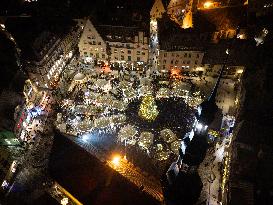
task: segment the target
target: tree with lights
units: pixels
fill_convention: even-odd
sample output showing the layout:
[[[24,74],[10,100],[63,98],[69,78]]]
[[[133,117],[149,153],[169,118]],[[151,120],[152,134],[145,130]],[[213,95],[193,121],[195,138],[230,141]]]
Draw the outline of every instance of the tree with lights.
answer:
[[[155,120],[159,112],[158,112],[156,103],[153,96],[149,95],[145,96],[144,95],[142,102],[140,106],[139,111],[138,113],[140,117],[146,120],[151,121]]]

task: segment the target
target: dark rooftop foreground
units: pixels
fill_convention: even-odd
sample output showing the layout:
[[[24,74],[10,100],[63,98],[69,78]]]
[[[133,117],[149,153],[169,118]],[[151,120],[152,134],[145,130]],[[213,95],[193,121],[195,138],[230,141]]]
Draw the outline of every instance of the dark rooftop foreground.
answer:
[[[141,192],[138,187],[132,184],[116,172],[108,167],[97,159],[65,137],[56,132],[53,148],[51,153],[49,166],[51,177],[66,189],[82,203],[85,204],[99,205],[103,204],[120,205],[140,205],[155,205],[159,203],[151,197]]]

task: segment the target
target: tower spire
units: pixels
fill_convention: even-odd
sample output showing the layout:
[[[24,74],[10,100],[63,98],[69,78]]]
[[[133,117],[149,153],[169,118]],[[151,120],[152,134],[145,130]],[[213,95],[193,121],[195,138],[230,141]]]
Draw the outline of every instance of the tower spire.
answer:
[[[158,24],[157,19],[160,19],[165,12],[165,10],[162,0],[155,0],[155,2],[150,12],[150,37],[149,56],[149,64],[152,66],[151,71],[157,71],[158,67],[159,50],[160,50],[159,46],[158,33]]]

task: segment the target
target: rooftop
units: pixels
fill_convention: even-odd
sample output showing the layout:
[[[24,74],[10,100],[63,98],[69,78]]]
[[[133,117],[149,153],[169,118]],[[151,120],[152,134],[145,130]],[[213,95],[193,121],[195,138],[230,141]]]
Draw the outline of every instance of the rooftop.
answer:
[[[159,39],[160,49],[165,50],[199,50],[203,48],[205,44],[200,38],[200,32],[196,29],[181,29],[178,24],[171,20],[167,14],[164,14],[162,18],[159,21]]]
[[[56,134],[49,164],[51,176],[62,186],[66,188],[75,197],[84,204],[91,204],[95,205],[108,204],[117,205],[124,204],[139,205],[137,204],[148,205],[157,205],[158,203],[149,196],[140,191],[138,187],[128,181],[119,174],[108,167],[97,159],[65,137],[59,134]]]
[[[144,32],[144,36],[148,37],[147,36],[147,32],[146,32],[142,29],[138,27],[129,27],[121,26],[103,25],[96,25],[96,28],[104,40],[105,39],[106,41],[117,42],[122,42],[126,43],[131,42],[132,44],[135,40],[135,36],[138,36],[138,32]]]
[[[226,52],[228,48],[232,48],[229,51],[229,55],[227,63],[227,65],[236,66],[240,66],[244,65],[248,61],[247,60],[246,56],[244,56],[240,55],[248,49],[253,49],[253,44],[252,44],[245,40],[235,40],[229,39],[227,40],[221,40],[219,43],[215,44],[210,44],[206,47],[205,54],[203,60],[203,64],[217,65],[222,64],[225,62],[227,56]]]
[[[17,17],[19,18],[7,18],[5,25],[7,30],[11,33],[17,43],[18,47],[22,50],[22,59],[27,61],[30,60],[36,60],[40,58],[39,53],[42,50],[47,50],[51,48],[53,43],[59,38],[60,38],[70,31],[71,26],[77,24],[71,20],[59,18],[49,18],[33,17],[23,18]]]
[[[225,7],[213,9],[205,10],[199,10],[197,15],[209,22],[214,26],[215,26],[216,30],[236,29],[239,25],[244,25],[246,21],[247,9],[245,6],[239,6],[235,7]]]

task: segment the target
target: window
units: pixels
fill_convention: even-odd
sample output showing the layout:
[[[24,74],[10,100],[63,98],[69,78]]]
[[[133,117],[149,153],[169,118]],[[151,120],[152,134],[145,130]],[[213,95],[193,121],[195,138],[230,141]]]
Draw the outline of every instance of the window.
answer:
[[[137,51],[137,55],[140,55],[140,51]]]
[[[191,54],[189,54],[189,58],[191,58]]]
[[[99,53],[96,53],[96,58],[99,58]]]
[[[128,61],[131,61],[131,56],[128,56]]]
[[[121,50],[121,53],[124,53],[124,50]]]
[[[145,52],[142,52],[142,55],[145,55]]]
[[[114,49],[114,53],[117,53],[117,49]]]
[[[199,54],[197,54],[197,58],[199,58]]]
[[[165,61],[164,59],[163,64],[166,64],[166,60]]]
[[[186,54],[185,52],[184,57],[187,57],[187,53]]]
[[[87,52],[84,52],[84,55],[87,55]]]
[[[137,57],[137,61],[140,61],[140,57]]]
[[[175,63],[176,66],[178,64],[178,60],[176,60]]]
[[[167,53],[164,53],[164,57],[167,57]]]
[[[124,60],[124,56],[122,54],[121,56],[121,60]]]
[[[195,65],[199,64],[198,63],[198,61],[195,61]]]
[[[131,54],[131,50],[128,50],[128,54]]]
[[[101,45],[101,42],[98,42],[98,45]]]
[[[190,64],[190,61],[187,61],[187,64]]]
[[[173,64],[173,60],[171,60],[171,64]]]
[[[102,54],[102,58],[104,59],[105,58],[105,54]]]
[[[176,57],[179,57],[179,54],[177,52]]]
[[[96,45],[96,43],[97,42],[93,41],[93,45]]]

